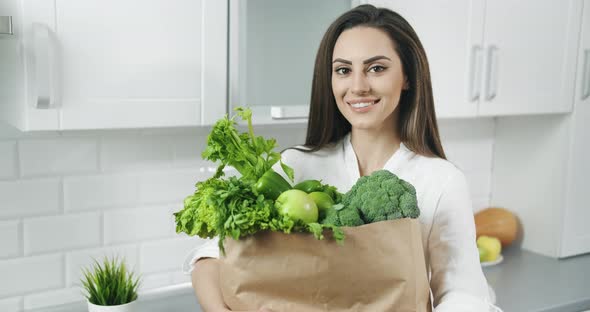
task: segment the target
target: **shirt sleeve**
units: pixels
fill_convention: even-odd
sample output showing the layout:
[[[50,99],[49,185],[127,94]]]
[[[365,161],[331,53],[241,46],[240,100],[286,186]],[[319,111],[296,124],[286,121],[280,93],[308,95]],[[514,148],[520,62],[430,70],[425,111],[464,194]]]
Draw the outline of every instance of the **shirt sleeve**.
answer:
[[[182,271],[186,274],[190,274],[194,268],[198,260],[202,258],[219,258],[220,251],[218,245],[218,238],[206,240],[203,244],[195,248],[189,252],[185,258],[183,265]]]
[[[430,284],[433,295],[434,312],[476,312],[500,311],[490,302],[488,285],[480,265],[476,241],[474,220],[469,192],[465,177],[458,169],[450,177],[440,196],[433,220],[433,224],[428,240],[428,252],[431,269],[431,279]]]

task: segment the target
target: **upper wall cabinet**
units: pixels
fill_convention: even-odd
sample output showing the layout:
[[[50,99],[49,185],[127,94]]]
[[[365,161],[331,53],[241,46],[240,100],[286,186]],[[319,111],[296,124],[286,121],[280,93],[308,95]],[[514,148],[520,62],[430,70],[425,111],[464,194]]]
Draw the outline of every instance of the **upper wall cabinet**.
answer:
[[[492,116],[570,112],[572,108],[575,76],[576,56],[581,17],[582,2],[578,0],[559,1],[549,0],[528,0],[520,1],[498,0],[448,0],[438,1],[416,0],[412,1],[396,0],[370,0],[365,2],[392,9],[404,16],[415,29],[425,47],[430,64],[437,115],[442,118],[451,117]]]
[[[351,0],[332,0],[328,1],[306,0],[230,0],[230,35],[229,60],[230,108],[238,106],[250,106],[254,112],[253,121],[258,124],[307,122],[315,57],[322,37],[332,21],[351,8]]]
[[[51,130],[189,126],[209,124],[226,113],[227,97],[227,35],[228,1],[210,0],[139,0],[73,1],[9,0],[6,9],[13,17],[14,35],[0,37],[0,48],[2,52],[0,79],[9,83],[1,89],[2,117],[22,130]]]

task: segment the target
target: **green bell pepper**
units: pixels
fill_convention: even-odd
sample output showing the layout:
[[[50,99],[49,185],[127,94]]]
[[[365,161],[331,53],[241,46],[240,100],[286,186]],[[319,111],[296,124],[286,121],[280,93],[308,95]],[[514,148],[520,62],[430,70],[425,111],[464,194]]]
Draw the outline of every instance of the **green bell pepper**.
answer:
[[[305,180],[292,187],[295,189],[297,189],[305,192],[309,194],[309,193],[319,191],[323,191],[323,186],[321,182],[317,180]]]
[[[254,187],[256,192],[260,194],[263,194],[265,198],[269,199],[276,200],[281,193],[290,189],[291,189],[290,183],[284,179],[281,175],[271,169],[267,171],[259,178]]]

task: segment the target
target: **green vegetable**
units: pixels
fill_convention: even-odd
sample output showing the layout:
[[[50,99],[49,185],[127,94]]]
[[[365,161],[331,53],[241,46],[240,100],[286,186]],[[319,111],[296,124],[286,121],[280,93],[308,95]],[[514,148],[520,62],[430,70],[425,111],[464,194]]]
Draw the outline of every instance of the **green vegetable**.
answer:
[[[261,136],[255,136],[253,131],[252,120],[251,122],[252,113],[250,109],[236,108],[237,114],[230,119],[226,116],[215,123],[207,139],[207,148],[202,154],[203,159],[214,161],[220,161],[216,176],[221,176],[223,168],[227,165],[234,167],[241,174],[243,179],[254,183],[278,161],[280,161],[280,153],[272,151],[276,145],[276,139],[270,139],[266,140]],[[237,123],[233,120],[239,116],[248,123],[248,133],[239,133],[235,127]],[[281,162],[280,163],[283,170],[290,179],[293,180],[293,169]]]
[[[293,186],[294,189],[296,189],[309,193],[318,191],[322,191],[323,189],[322,183],[318,180],[305,180]]]
[[[354,208],[349,206],[347,208],[345,205],[344,209],[338,211],[338,218],[340,222],[339,226],[350,226],[350,227],[363,225],[365,223],[361,217],[358,210]]]
[[[338,192],[336,187],[326,184],[322,184],[320,180],[315,180],[306,180],[299,183],[293,186],[294,189],[298,189],[303,191],[307,193],[318,192],[323,192],[329,195],[335,203],[340,203],[342,199],[342,194]]]
[[[335,186],[327,185],[329,184],[324,184],[323,187],[322,192],[326,193],[326,194],[330,195],[330,196],[334,202],[335,203],[341,203],[342,199],[342,195],[337,189]]]
[[[321,215],[319,221],[320,224],[329,224],[337,226],[341,226],[340,219],[339,221],[338,215],[338,211],[333,208],[332,208],[325,210]]]
[[[223,247],[223,241],[226,236],[230,236],[235,240],[269,228],[269,223],[274,214],[275,214],[272,201],[264,198],[264,196],[254,194],[251,183],[235,177],[230,177],[227,183],[227,187],[218,189],[212,203],[218,210],[219,215],[218,230],[221,250]]]
[[[217,191],[228,188],[227,181],[216,178],[211,178],[207,180],[196,184],[197,189],[194,194],[187,197],[184,201],[184,209],[174,214],[176,222],[176,233],[184,232],[191,236],[196,235],[203,238],[213,238],[219,234],[218,226],[220,221],[218,209],[213,204],[218,196]]]
[[[334,204],[334,202],[331,197],[327,193],[321,192],[312,192],[307,195],[311,197],[316,204],[318,208],[318,213],[320,220],[325,215],[325,211],[329,209],[331,209]]]
[[[358,226],[365,224],[363,220],[360,215],[359,210],[349,206],[343,206],[343,208],[339,210],[335,209],[336,205],[331,208],[326,210],[325,213],[324,218],[320,220],[320,224],[332,224],[338,226],[347,226],[351,227]]]
[[[237,239],[262,231],[269,230],[290,233],[294,231],[309,232],[319,239],[323,238],[323,229],[332,230],[334,239],[341,243],[345,236],[337,226],[317,223],[317,206],[314,218],[304,217],[300,218],[287,215],[281,215],[275,207],[275,198],[291,188],[289,183],[271,168],[279,161],[288,178],[293,180],[294,170],[280,161],[280,153],[274,152],[275,140],[254,136],[251,120],[251,110],[238,108],[238,115],[248,122],[248,133],[239,133],[236,128],[235,115],[230,119],[226,116],[215,124],[208,137],[206,150],[201,154],[205,160],[221,161],[213,177],[196,184],[196,192],[185,198],[183,209],[175,213],[176,231],[207,238],[219,237],[219,247],[224,254],[223,242],[226,237]],[[224,166],[232,166],[241,173],[241,177],[222,178]],[[314,206],[314,201],[303,193]]]
[[[223,242],[226,236],[230,236],[235,240],[270,228],[269,222],[276,213],[273,208],[273,202],[260,195],[253,194],[252,186],[249,182],[235,177],[230,177],[228,181],[226,189],[220,188],[216,191],[212,204],[217,208],[219,216],[219,220],[217,228],[219,239],[219,247],[224,253]]]
[[[191,236],[196,235],[205,238],[211,238],[219,236],[219,246],[223,253],[223,241],[227,235],[237,240],[242,237],[253,234],[259,231],[271,228],[270,222],[276,214],[272,200],[265,199],[263,195],[256,195],[252,189],[252,184],[247,181],[233,177],[226,179],[213,177],[205,181],[197,183],[197,191],[185,200],[185,208],[178,212],[174,213],[177,225],[176,229],[177,233],[184,232]],[[275,231],[283,229],[275,227]]]
[[[318,209],[323,210],[331,208],[334,204],[334,202],[331,197],[327,193],[321,192],[312,192],[308,194],[314,201],[318,207]]]
[[[330,224],[309,223],[307,226],[307,231],[313,233],[316,239],[320,240],[324,239],[323,233],[324,229],[331,230],[334,238],[338,244],[343,244],[344,238],[344,233],[342,229],[338,226]]]
[[[284,192],[277,198],[274,205],[280,215],[286,216],[296,221],[299,220],[306,224],[317,222],[318,218],[318,208],[313,199],[306,193],[300,190],[292,189]]]
[[[278,198],[280,194],[290,189],[291,189],[291,185],[281,175],[277,173],[272,169],[270,169],[261,176],[258,180],[255,185],[255,189],[259,194],[263,194],[266,198],[274,200]]]
[[[353,208],[358,210],[362,218],[366,224],[386,220],[393,220],[407,217],[412,218],[417,218],[420,213],[417,203],[415,188],[409,183],[399,178],[394,174],[387,170],[379,170],[374,172],[369,176],[364,176],[359,179],[351,189],[343,196],[342,203],[346,208]]]

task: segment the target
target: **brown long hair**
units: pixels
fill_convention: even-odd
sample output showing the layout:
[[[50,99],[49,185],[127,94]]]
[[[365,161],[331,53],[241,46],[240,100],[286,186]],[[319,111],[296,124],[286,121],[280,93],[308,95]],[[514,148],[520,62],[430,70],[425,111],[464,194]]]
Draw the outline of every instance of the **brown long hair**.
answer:
[[[360,26],[372,27],[383,31],[389,35],[400,58],[403,70],[407,78],[409,89],[402,92],[399,102],[399,112],[398,129],[401,141],[411,150],[418,154],[446,159],[440,140],[435,113],[429,67],[425,51],[416,33],[406,20],[398,14],[388,9],[382,8],[377,8],[372,5],[361,5],[345,13],[339,17],[331,24],[323,37],[316,57],[312,87],[308,126],[305,145],[307,151],[317,151],[328,144],[337,142],[351,131],[351,125],[338,110],[331,85],[332,71],[332,57],[335,44],[342,31]]]

